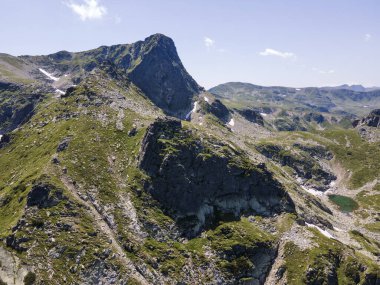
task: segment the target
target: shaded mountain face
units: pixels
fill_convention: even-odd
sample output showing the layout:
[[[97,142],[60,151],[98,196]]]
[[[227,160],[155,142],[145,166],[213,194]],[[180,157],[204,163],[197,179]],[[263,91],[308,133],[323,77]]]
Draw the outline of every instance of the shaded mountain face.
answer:
[[[108,47],[104,46],[94,50],[78,53],[68,53],[63,51],[55,54],[44,57],[27,57],[26,59],[34,63],[41,64],[50,70],[67,73],[71,74],[74,82],[80,80],[83,71],[88,72],[99,66],[99,64],[105,61],[113,64],[118,68],[124,70],[127,74],[129,79],[138,87],[159,107],[170,115],[178,116],[182,118],[189,111],[193,97],[198,94],[201,88],[186,71],[177,53],[173,40],[161,34],[156,34],[134,44],[118,45]]]
[[[28,89],[27,86],[33,86],[37,84],[47,86],[45,92],[53,92],[64,93],[67,88],[80,82],[86,77],[88,73],[106,63],[124,72],[129,80],[135,84],[147,97],[166,113],[183,119],[191,108],[192,100],[201,90],[199,86],[187,72],[178,56],[174,42],[169,38],[160,34],[156,34],[134,44],[118,45],[108,47],[104,46],[90,51],[75,53],[63,51],[45,56],[32,56],[14,57],[7,55],[0,56],[0,81],[13,83],[13,87],[17,84],[19,89]],[[8,116],[9,110],[19,110],[24,113],[30,109],[25,110],[25,104],[33,108],[33,100],[26,96],[20,96],[28,103],[23,104],[18,101],[13,103],[9,102],[10,106],[2,112],[4,117]],[[11,87],[1,88],[3,92],[7,90],[11,93]],[[17,125],[17,118],[9,125]]]
[[[263,165],[255,166],[251,164],[248,157],[229,146],[220,142],[216,138],[200,139],[193,133],[182,128],[180,121],[172,120],[158,120],[148,130],[142,144],[141,158],[139,165],[151,178],[151,184],[147,184],[146,188],[166,209],[180,225],[186,236],[192,237],[198,234],[206,227],[216,225],[225,218],[238,220],[243,213],[259,214],[265,216],[272,216],[284,212],[294,212],[294,205],[287,193],[277,181],[273,179],[272,175]]]
[[[81,53],[59,52],[51,55],[14,57],[0,53],[0,284],[227,284],[377,284],[379,277],[379,173],[380,166],[379,127],[367,126],[377,124],[378,110],[374,112],[356,128],[344,128],[342,121],[350,123],[359,101],[376,103],[377,93],[353,93],[347,89],[339,94],[312,88],[301,90],[280,87],[270,88],[240,84],[226,87],[223,96],[202,91],[187,73],[180,62],[172,40],[158,33],[138,43],[99,48]],[[252,89],[253,99],[245,92]]]

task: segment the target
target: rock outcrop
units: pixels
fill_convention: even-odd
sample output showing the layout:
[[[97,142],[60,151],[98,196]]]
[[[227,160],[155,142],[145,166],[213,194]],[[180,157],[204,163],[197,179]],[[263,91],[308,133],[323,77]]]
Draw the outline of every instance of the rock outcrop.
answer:
[[[264,126],[264,120],[260,113],[258,111],[251,109],[243,109],[241,110],[237,110],[237,112],[243,116],[246,119],[251,122],[258,124],[262,126]]]
[[[356,127],[361,126],[365,126],[377,128],[380,128],[380,109],[376,109],[372,111],[371,111],[368,116],[365,117],[360,120],[356,120],[353,122],[353,126]]]
[[[202,100],[199,102],[199,108],[198,112],[203,115],[211,114],[215,116],[217,118],[224,123],[226,123],[230,120],[231,116],[231,114],[227,107],[219,100],[217,99],[212,102],[213,103],[206,102]]]
[[[331,160],[333,157],[332,153],[322,146],[316,145],[306,145],[297,143],[293,145],[293,149],[285,148],[281,145],[267,144],[263,143],[256,146],[256,149],[266,157],[278,163],[282,166],[287,166],[293,169],[296,177],[306,182],[306,186],[310,186],[318,190],[323,191],[327,190],[331,182],[337,177],[322,165],[321,160]]]
[[[286,192],[263,165],[254,165],[245,154],[229,146],[213,140],[208,141],[197,138],[195,134],[181,128],[181,122],[173,119],[158,120],[149,127],[142,144],[139,166],[150,176],[151,182],[146,184],[146,190],[163,205],[168,214],[174,217],[187,236],[193,236],[200,232],[203,228],[211,226],[221,220],[238,218],[245,213],[255,213],[261,215],[268,216],[285,211],[293,211],[294,204]]]
[[[17,84],[9,84],[0,82],[0,133],[10,132],[27,121],[33,114],[35,108],[37,104],[43,97],[42,93],[30,92],[28,87],[16,85]]]
[[[32,206],[36,206],[39,208],[47,208],[52,207],[58,204],[63,198],[64,200],[63,192],[62,190],[57,188],[54,186],[47,184],[43,183],[39,183],[39,184],[33,186],[27,197],[27,206],[32,207]]]

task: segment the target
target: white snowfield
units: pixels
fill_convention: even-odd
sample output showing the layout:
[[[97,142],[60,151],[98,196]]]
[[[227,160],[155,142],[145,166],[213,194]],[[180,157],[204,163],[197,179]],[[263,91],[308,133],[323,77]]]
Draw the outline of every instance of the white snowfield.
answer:
[[[204,100],[208,103],[210,103],[210,102],[209,98],[205,97],[204,96]]]
[[[233,126],[235,125],[234,119],[232,118],[228,123],[228,125]]]
[[[54,81],[58,81],[60,79],[56,77],[55,77],[51,74],[46,71],[46,70],[39,68],[39,71],[45,75],[50,79]]]
[[[333,239],[335,239],[333,235],[331,235],[328,231],[324,230],[317,226],[312,224],[306,223],[305,223],[307,227],[315,228],[322,234],[328,238]]]
[[[1,143],[2,136],[4,135],[0,135],[0,141]]]
[[[198,102],[195,102],[194,105],[193,109],[186,115],[186,119],[189,119],[191,115],[191,114],[196,112],[198,106]]]
[[[260,113],[260,115],[264,117],[268,115],[269,114],[264,113]]]

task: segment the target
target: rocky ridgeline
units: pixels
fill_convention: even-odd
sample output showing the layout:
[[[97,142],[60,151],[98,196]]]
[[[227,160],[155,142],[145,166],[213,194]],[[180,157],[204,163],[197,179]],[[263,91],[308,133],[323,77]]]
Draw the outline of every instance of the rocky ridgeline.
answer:
[[[77,84],[85,77],[87,73],[105,63],[113,65],[118,69],[122,70],[131,82],[135,84],[151,100],[168,114],[183,118],[190,110],[193,97],[199,93],[202,89],[188,73],[184,67],[179,57],[173,40],[161,34],[155,34],[141,41],[132,44],[128,44],[109,46],[103,46],[93,50],[76,53],[71,53],[63,51],[48,56],[28,57],[23,57],[28,61],[49,70],[54,70],[61,75],[68,74],[73,83]]]

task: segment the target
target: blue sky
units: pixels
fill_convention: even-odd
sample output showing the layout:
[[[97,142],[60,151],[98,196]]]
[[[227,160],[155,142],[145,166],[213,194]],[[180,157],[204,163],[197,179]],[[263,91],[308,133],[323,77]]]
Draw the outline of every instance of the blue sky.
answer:
[[[135,42],[155,33],[163,33],[174,39],[180,56],[189,73],[203,86],[207,88],[229,81],[240,81],[263,85],[278,85],[299,87],[350,84],[362,84],[366,86],[380,86],[380,0],[374,0],[285,0],[134,0],[1,0],[0,5],[2,13],[0,20],[0,51],[14,55],[29,54],[49,54],[60,50],[77,51],[85,50],[104,45]]]

